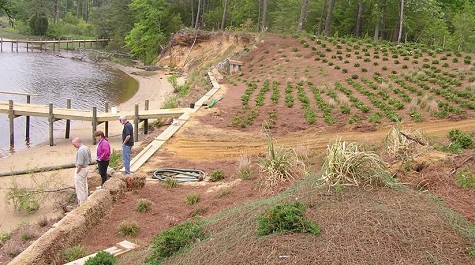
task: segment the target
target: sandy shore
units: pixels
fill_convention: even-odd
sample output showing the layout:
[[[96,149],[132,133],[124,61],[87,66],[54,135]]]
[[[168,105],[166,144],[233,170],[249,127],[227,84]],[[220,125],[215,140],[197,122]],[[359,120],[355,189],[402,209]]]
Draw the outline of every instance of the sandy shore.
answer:
[[[76,149],[71,144],[71,139],[77,137],[81,138],[84,144],[89,146],[94,155],[96,147],[92,145],[92,128],[90,122],[76,122],[71,130],[70,139],[64,139],[64,132],[60,133],[63,137],[55,136],[55,145],[51,146],[46,142],[14,153],[10,156],[1,158],[0,168],[0,172],[11,172],[31,169],[48,166],[55,166],[73,163],[75,158]],[[39,173],[32,175],[23,175],[15,177],[0,177],[0,231],[8,231],[15,227],[22,222],[29,222],[37,220],[46,215],[54,215],[55,211],[53,205],[47,205],[31,216],[14,212],[12,206],[6,205],[5,200],[6,193],[11,186],[14,180],[23,185],[38,185],[31,182],[37,182],[52,181],[56,182],[55,186],[73,186],[73,169],[65,169],[52,172],[44,173]],[[173,87],[168,83],[166,74],[159,72],[151,76],[140,76],[132,73],[143,71],[136,68],[117,65],[112,65],[130,75],[139,82],[139,88],[137,92],[130,100],[117,106],[118,112],[124,111],[133,112],[135,104],[139,104],[139,109],[144,109],[145,101],[149,99],[149,109],[159,108],[162,106],[167,96],[173,92]],[[109,122],[109,141],[113,149],[121,150],[121,138],[122,126],[118,120],[117,122]],[[144,135],[139,134],[139,141],[137,145],[144,139]],[[98,126],[98,130],[104,130],[104,124]]]

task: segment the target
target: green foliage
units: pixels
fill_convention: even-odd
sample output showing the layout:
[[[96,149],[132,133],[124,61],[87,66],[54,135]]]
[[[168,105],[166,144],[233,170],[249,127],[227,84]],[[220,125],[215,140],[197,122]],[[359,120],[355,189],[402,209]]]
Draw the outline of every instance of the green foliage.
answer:
[[[150,200],[146,199],[139,199],[137,205],[136,210],[139,212],[143,213],[147,212],[151,209],[152,203]]]
[[[232,188],[228,187],[226,187],[217,194],[216,195],[215,197],[219,199],[220,198],[221,198],[225,197],[229,195],[233,192]]]
[[[118,231],[118,235],[123,236],[135,236],[139,233],[140,229],[139,225],[134,221],[130,221],[124,220],[126,221],[122,221],[119,225]]]
[[[303,233],[310,233],[316,235],[320,233],[320,227],[313,221],[309,220],[304,217],[304,213],[306,206],[298,201],[292,203],[288,202],[279,203],[265,213],[257,218],[258,224],[258,235],[263,236],[273,234],[294,233],[298,232]]]
[[[469,134],[464,132],[459,129],[451,129],[447,134],[447,138],[453,143],[458,145],[463,148],[466,148],[472,145],[473,143],[473,137]]]
[[[221,170],[214,170],[210,172],[209,177],[209,181],[214,182],[221,180],[225,178],[225,175],[223,171]]]
[[[40,196],[38,193],[34,192],[27,188],[23,188],[18,186],[14,183],[13,187],[8,190],[6,197],[8,203],[12,203],[17,211],[22,211],[28,214],[32,214],[39,209],[39,204]]]
[[[200,194],[195,192],[190,192],[192,193],[187,194],[186,198],[185,203],[189,205],[193,205],[197,203],[201,200],[201,196]]]
[[[11,238],[11,233],[9,232],[1,232],[0,235],[0,246]]]
[[[185,249],[194,243],[198,241],[206,239],[206,234],[203,230],[203,226],[201,222],[193,222],[187,221],[171,229],[162,232],[156,235],[152,238],[150,248],[154,251],[151,255],[147,257],[146,262],[153,264],[158,264],[164,259],[171,256],[176,253],[180,251]]]
[[[167,109],[173,108],[177,108],[179,105],[179,101],[177,97],[175,96],[170,96],[168,97],[167,97],[164,104],[162,108]]]
[[[471,188],[475,187],[475,174],[473,170],[465,169],[466,170],[462,170],[458,171],[455,177],[456,181],[461,187],[466,188]]]
[[[47,16],[43,13],[39,14],[35,14],[30,20],[30,22],[29,24],[33,34],[36,35],[43,36],[45,35],[49,25]]]
[[[104,251],[98,251],[96,255],[87,259],[84,265],[111,265],[115,264],[117,260],[116,257],[108,252]]]
[[[109,163],[109,167],[116,169],[117,169],[118,166],[122,159],[122,155],[121,152],[113,149],[112,150],[110,157]]]
[[[85,248],[85,247],[78,245],[72,247],[64,249],[62,252],[62,256],[64,261],[68,262],[72,262],[73,261],[81,258],[87,256],[87,252]]]

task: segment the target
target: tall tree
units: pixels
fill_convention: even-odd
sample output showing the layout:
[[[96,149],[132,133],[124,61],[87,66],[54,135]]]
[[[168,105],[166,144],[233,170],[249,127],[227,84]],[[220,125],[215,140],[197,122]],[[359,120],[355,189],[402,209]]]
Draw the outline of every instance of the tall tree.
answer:
[[[194,28],[197,29],[199,28],[199,22],[201,21],[200,17],[202,16],[201,10],[202,8],[203,0],[198,0],[198,6],[195,19],[195,23]]]
[[[261,25],[261,32],[266,31],[267,29],[267,22],[268,4],[268,0],[263,0],[262,16]]]
[[[330,0],[329,6],[327,14],[325,27],[325,31],[324,31],[326,36],[330,35],[330,31],[332,16],[333,11],[335,3],[336,0]]]
[[[361,36],[362,20],[364,10],[365,6],[365,2],[364,0],[359,2],[359,5],[357,17],[357,21],[355,31],[355,36],[359,37]]]
[[[323,19],[326,8],[327,2],[327,0],[323,0],[322,3],[322,8],[320,13],[320,17],[317,28],[315,33],[318,35],[321,34],[322,31]]]
[[[223,13],[221,25],[221,30],[223,31],[225,30],[226,20],[227,12],[228,4],[228,0],[225,0],[224,4]]]
[[[306,17],[308,10],[308,1],[310,0],[302,0],[302,4],[301,11],[298,24],[297,31],[297,32],[301,32],[306,19]]]
[[[399,25],[397,41],[399,44],[401,41],[403,28],[404,20],[404,0],[400,0],[400,6],[399,21]]]
[[[8,18],[11,25],[13,26],[13,17],[10,9],[8,0],[0,0],[0,11],[4,11]]]

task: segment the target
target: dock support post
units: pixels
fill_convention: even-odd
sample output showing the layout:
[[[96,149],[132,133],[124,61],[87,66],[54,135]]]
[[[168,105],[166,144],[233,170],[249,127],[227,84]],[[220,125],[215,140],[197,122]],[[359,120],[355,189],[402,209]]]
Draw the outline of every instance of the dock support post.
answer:
[[[148,134],[148,119],[145,119],[144,122],[144,134]],[[149,100],[146,100],[145,103],[145,110],[149,110]]]
[[[53,103],[49,103],[49,115],[48,119],[49,123],[49,145],[52,146],[54,145],[53,134],[53,124],[54,120],[53,111]]]
[[[138,131],[139,115],[139,105],[137,104],[135,104],[134,122],[134,140],[136,143],[139,139],[138,138]]]
[[[0,38],[0,52],[3,52],[3,38]]]
[[[9,100],[9,111],[8,115],[9,119],[10,140],[10,150],[13,150],[14,148],[14,117],[13,104],[13,100]]]
[[[106,137],[108,137],[108,131],[109,127],[108,129],[109,126],[108,121],[105,121],[105,132],[104,132]],[[105,108],[104,106],[105,112],[105,113],[109,113],[108,112],[109,107],[108,102],[105,102]]]
[[[70,120],[68,119],[67,118],[66,122],[65,139],[69,139],[70,137]],[[69,109],[71,108],[71,99],[67,99],[67,101],[66,108]]]
[[[30,144],[30,116],[26,116],[26,120],[25,137],[25,141],[28,147]],[[30,104],[30,95],[27,95],[26,103],[29,104]]]
[[[94,133],[97,129],[97,107],[93,107],[93,111],[92,124],[92,131],[93,145],[97,144],[96,143],[96,140],[94,136]]]
[[[16,51],[18,54],[18,47],[19,45],[18,40],[17,38],[16,47]]]

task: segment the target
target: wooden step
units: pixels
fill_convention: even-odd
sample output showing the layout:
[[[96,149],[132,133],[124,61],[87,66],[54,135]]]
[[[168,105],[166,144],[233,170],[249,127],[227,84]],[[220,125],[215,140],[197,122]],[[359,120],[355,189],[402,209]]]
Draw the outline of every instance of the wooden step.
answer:
[[[126,240],[123,241],[118,243],[117,242],[116,246],[103,250],[117,257],[118,256],[128,252],[138,247],[138,245],[133,243]],[[87,256],[71,262],[64,264],[67,265],[83,265],[89,258],[94,257],[97,253],[98,252],[95,253]]]

